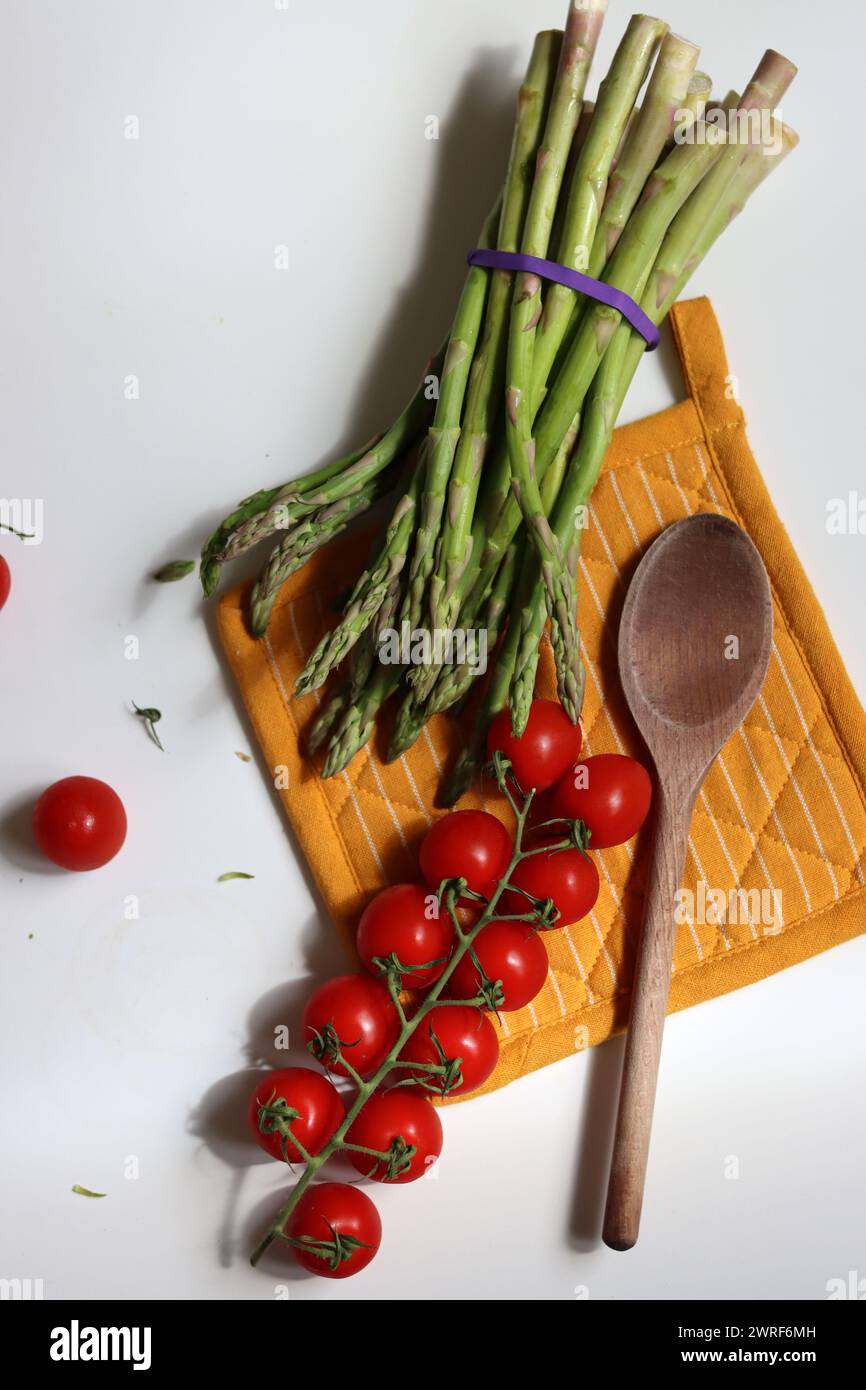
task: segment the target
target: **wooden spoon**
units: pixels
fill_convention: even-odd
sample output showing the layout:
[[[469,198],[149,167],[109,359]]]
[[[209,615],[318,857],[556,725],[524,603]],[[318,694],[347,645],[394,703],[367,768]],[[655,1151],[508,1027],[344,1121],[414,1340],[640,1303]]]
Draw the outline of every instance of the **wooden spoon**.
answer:
[[[617,1251],[632,1248],[638,1235],[663,1029],[669,991],[675,930],[675,897],[681,883],[692,810],[703,780],[716,756],[751,708],[765,679],[772,643],[772,605],[768,579],[761,557],[748,536],[732,521],[715,513],[696,514],[666,529],[642,558],[628,591],[619,632],[619,669],[628,704],[655,763],[657,773],[655,850],[647,885],[643,926],[635,975],[603,1231],[604,1242]]]

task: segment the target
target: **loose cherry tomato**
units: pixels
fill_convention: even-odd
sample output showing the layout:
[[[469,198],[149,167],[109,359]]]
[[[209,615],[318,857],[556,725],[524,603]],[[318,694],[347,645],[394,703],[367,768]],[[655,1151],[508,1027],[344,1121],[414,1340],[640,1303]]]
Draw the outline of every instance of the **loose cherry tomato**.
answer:
[[[448,1062],[459,1060],[459,1083],[449,1086],[446,1075],[406,1069],[406,1075],[414,1077],[425,1094],[433,1094],[432,1087],[444,1095],[467,1094],[482,1085],[494,1070],[498,1058],[499,1046],[496,1031],[485,1013],[470,1005],[435,1005],[407,1041],[400,1055],[404,1061],[442,1065],[442,1057],[432,1035],[436,1037]]]
[[[575,847],[562,850],[541,852],[520,861],[510,877],[509,883],[540,899],[552,899],[559,913],[557,928],[578,921],[589,913],[597,900],[599,889],[599,877],[594,863]],[[524,913],[531,910],[531,904],[519,894],[506,890],[500,902],[507,913]],[[555,842],[542,841],[540,847]]]
[[[345,1117],[345,1109],[341,1096],[330,1080],[319,1071],[301,1067],[291,1067],[266,1073],[258,1083],[250,1100],[249,1111],[250,1128],[259,1146],[276,1159],[293,1162],[303,1160],[303,1154],[292,1141],[295,1137],[307,1154],[315,1155],[323,1148]]]
[[[338,1074],[350,1075],[341,1062],[335,1060],[334,1034],[341,1045],[341,1051],[351,1067],[364,1078],[376,1071],[395,1042],[399,1032],[399,1019],[385,984],[364,973],[339,975],[317,987],[307,1002],[301,1019],[304,1044],[314,1043],[323,1050],[319,1059],[330,1070]]]
[[[285,1233],[293,1243],[292,1250],[297,1261],[310,1272],[326,1278],[346,1278],[358,1273],[371,1262],[378,1250],[381,1239],[381,1221],[377,1210],[370,1198],[357,1186],[341,1183],[312,1183],[302,1195],[286,1224]]]
[[[547,953],[539,933],[528,923],[494,920],[482,928],[474,940],[472,948],[485,975],[490,983],[501,982],[505,1000],[496,1006],[499,1012],[507,1012],[523,1008],[541,991],[546,979],[549,965]],[[471,999],[477,994],[482,983],[482,977],[473,957],[468,950],[458,962],[445,987],[446,997],[454,999]]]
[[[514,774],[523,790],[535,789],[540,791],[554,785],[579,755],[582,739],[580,727],[571,723],[558,702],[538,699],[532,702],[526,727],[519,739],[512,733],[510,713],[506,708],[493,721],[487,735],[488,759],[499,749],[511,762]]]
[[[395,1140],[402,1140],[405,1146],[415,1146],[415,1151],[404,1170],[389,1178],[392,1166],[370,1155],[347,1150],[347,1156],[359,1173],[382,1182],[407,1183],[421,1178],[441,1153],[443,1138],[441,1121],[431,1101],[404,1087],[374,1094],[366,1103],[348,1131],[347,1142],[387,1153]]]
[[[552,816],[583,820],[591,832],[589,849],[599,849],[620,845],[636,834],[648,814],[652,797],[652,782],[646,769],[634,759],[620,754],[598,754],[578,763],[568,771],[558,784],[553,801]]]
[[[40,850],[55,863],[70,870],[83,871],[99,868],[111,860],[123,845],[127,830],[127,820],[123,804],[114,790],[102,780],[85,776],[72,776],[60,780],[50,786],[41,794],[34,808],[32,822],[34,838]]]
[[[453,946],[454,936],[451,920],[444,905],[440,909],[429,890],[417,884],[397,884],[382,891],[368,904],[360,919],[357,936],[357,948],[361,961],[372,974],[378,974],[373,962],[374,958],[388,958],[394,953],[402,966],[418,967],[434,961],[428,968],[407,970],[401,977],[403,985],[407,988],[430,986],[441,975]]]
[[[498,880],[505,872],[511,859],[512,845],[511,837],[502,822],[487,812],[476,810],[461,810],[445,815],[429,830],[421,846],[420,863],[423,876],[432,889],[437,889],[443,879],[463,877],[472,891],[491,896]]]
[[[7,562],[4,557],[0,554],[0,609],[2,609],[8,598],[11,587],[11,573]]]

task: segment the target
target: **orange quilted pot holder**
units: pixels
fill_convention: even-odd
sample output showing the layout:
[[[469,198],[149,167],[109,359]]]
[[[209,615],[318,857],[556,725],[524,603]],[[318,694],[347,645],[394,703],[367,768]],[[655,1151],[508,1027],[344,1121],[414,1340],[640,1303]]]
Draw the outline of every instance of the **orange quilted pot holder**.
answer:
[[[759,893],[778,906],[769,928],[729,919],[712,926],[713,912],[696,912],[678,928],[669,1010],[678,1010],[757,980],[852,937],[866,928],[862,851],[866,842],[866,719],[801,566],[770,501],[747,441],[741,410],[725,389],[728,370],[719,329],[708,300],[697,299],[675,306],[671,318],[690,398],[658,415],[617,430],[593,497],[581,554],[580,620],[587,671],[583,751],[643,753],[621,693],[616,666],[617,629],[625,592],[640,555],[665,526],[692,512],[715,510],[733,517],[751,536],[764,558],[774,594],[775,641],[765,688],[745,722],[715,762],[696,805],[684,882],[701,903],[700,884]],[[283,586],[266,641],[251,639],[244,622],[245,589],[228,592],[219,606],[220,633],[269,766],[288,770],[282,801],[333,921],[352,952],[355,923],[369,896],[388,883],[418,878],[417,845],[436,814],[432,805],[440,776],[462,743],[459,724],[448,715],[437,716],[408,753],[391,765],[382,764],[377,745],[363,750],[344,773],[324,782],[301,754],[302,733],[318,697],[290,698],[295,678],[330,618],[330,601],[363,565],[367,544],[355,536],[325,549]],[[487,1090],[608,1037],[626,1024],[635,940],[641,923],[641,883],[648,845],[644,831],[635,843],[595,853],[601,877],[601,895],[589,918],[545,936],[551,964],[547,984],[529,1007],[502,1017],[500,1061]],[[553,696],[555,689],[550,649],[541,652],[539,695]],[[507,805],[473,792],[460,805],[486,807],[509,820]]]

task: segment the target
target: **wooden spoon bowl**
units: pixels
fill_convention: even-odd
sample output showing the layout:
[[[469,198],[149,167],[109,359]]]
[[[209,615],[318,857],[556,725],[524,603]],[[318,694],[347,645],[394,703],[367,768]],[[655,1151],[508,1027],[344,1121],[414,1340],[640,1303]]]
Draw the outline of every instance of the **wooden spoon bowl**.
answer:
[[[644,920],[634,982],[604,1226],[604,1241],[620,1251],[634,1245],[638,1234],[663,1028],[669,990],[675,930],[675,900],[682,876],[693,804],[710,765],[751,708],[764,681],[772,645],[772,602],[766,570],[754,544],[735,523],[714,513],[697,514],[669,527],[646,552],[634,576],[625,603],[619,632],[619,668],[628,705],[652,756],[657,772],[655,851],[647,886]]]

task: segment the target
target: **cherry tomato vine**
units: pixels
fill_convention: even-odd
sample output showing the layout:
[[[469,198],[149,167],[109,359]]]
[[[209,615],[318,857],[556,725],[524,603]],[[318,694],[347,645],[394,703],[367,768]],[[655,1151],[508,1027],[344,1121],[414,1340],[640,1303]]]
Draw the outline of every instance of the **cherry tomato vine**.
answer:
[[[528,930],[548,930],[558,925],[560,915],[552,898],[541,898],[511,881],[517,867],[537,857],[573,852],[586,856],[587,833],[581,821],[558,819],[537,827],[549,832],[542,843],[524,848],[524,834],[535,792],[524,792],[507,757],[495,749],[489,771],[510,804],[517,825],[509,858],[483,894],[470,886],[466,877],[443,878],[435,892],[437,908],[447,913],[454,945],[444,965],[441,956],[407,965],[394,954],[370,956],[367,965],[378,972],[396,1022],[384,1056],[367,1074],[353,1064],[361,1055],[370,1063],[372,1031],[364,1038],[341,1038],[333,1024],[307,1025],[313,1035],[307,1047],[327,1069],[350,1078],[357,1091],[328,1139],[309,1152],[299,1137],[300,1112],[262,1082],[252,1102],[251,1119],[266,1147],[277,1144],[276,1156],[301,1158],[306,1167],[273,1223],[250,1255],[254,1266],[276,1240],[287,1242],[305,1267],[328,1277],[344,1277],[365,1267],[378,1247],[380,1227],[367,1210],[372,1205],[362,1192],[342,1184],[310,1185],[332,1155],[343,1150],[360,1171],[394,1183],[421,1175],[424,1157],[404,1133],[396,1133],[382,1150],[352,1138],[391,1133],[399,1124],[373,1112],[390,1108],[382,1102],[408,1088],[411,1096],[446,1095],[482,1084],[497,1057],[472,1057],[475,1076],[463,1076],[470,1056],[451,1055],[430,1021],[433,1014],[447,1043],[461,1029],[448,1027],[449,1018],[460,1020],[459,1010],[471,1010],[479,1032],[489,1030],[497,1044],[487,1012],[502,1001],[502,990],[486,974],[474,945],[491,922],[525,924]],[[452,997],[448,986],[469,954],[479,986],[472,998]],[[425,993],[414,1006],[406,1005],[403,992],[416,976],[425,982]],[[415,1125],[415,1133],[438,1152],[434,1126]],[[375,987],[376,977],[346,977]],[[385,1092],[381,1087],[395,1072],[399,1079]],[[476,909],[467,923],[466,905]]]

